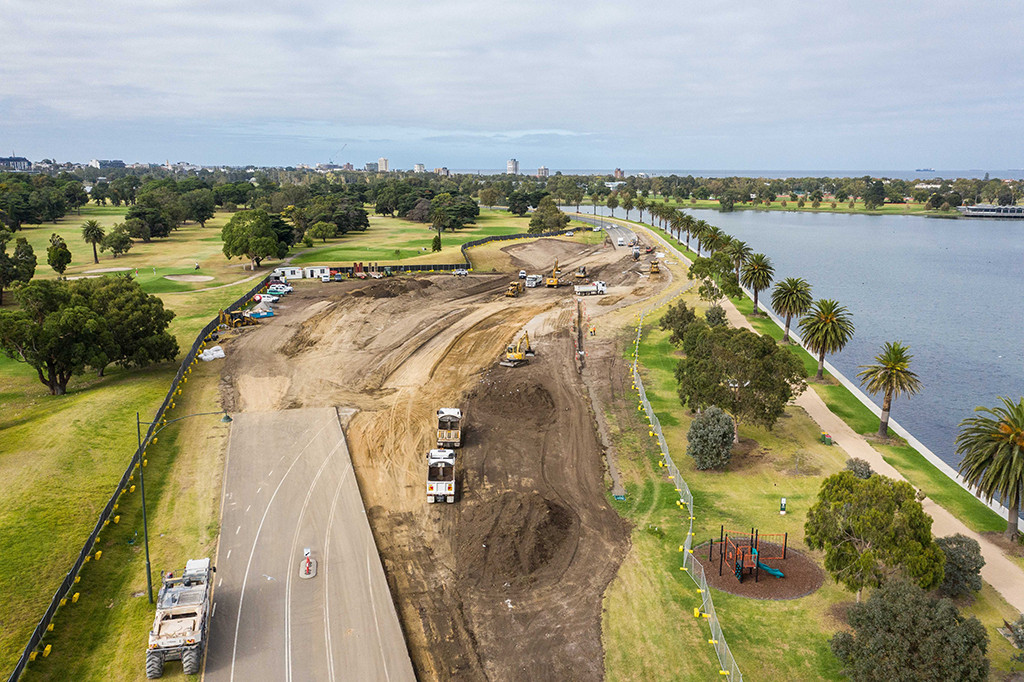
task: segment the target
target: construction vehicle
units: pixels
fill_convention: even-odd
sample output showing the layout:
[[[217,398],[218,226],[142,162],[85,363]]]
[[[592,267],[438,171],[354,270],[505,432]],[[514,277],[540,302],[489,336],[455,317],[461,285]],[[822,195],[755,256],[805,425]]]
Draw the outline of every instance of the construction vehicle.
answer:
[[[245,326],[250,326],[258,324],[256,320],[247,315],[242,311],[229,311],[221,310],[219,316],[219,327],[226,328],[237,328]]]
[[[512,280],[509,284],[505,294],[508,297],[517,297],[525,291],[525,284],[523,280]]]
[[[556,287],[560,286],[561,282],[558,277],[560,270],[558,266],[558,262],[557,258],[556,258],[551,274],[545,281],[545,285],[548,287]]]
[[[596,281],[589,284],[579,284],[574,287],[574,293],[577,295],[584,295],[605,294],[607,291],[607,286],[605,282],[601,281]]]
[[[522,336],[517,343],[507,346],[505,354],[505,359],[499,362],[500,366],[513,367],[517,367],[527,363],[529,358],[535,356],[535,352],[531,349],[527,331]]]
[[[660,268],[658,260],[652,260],[650,263],[650,275],[656,274],[660,274]]]
[[[162,585],[159,591],[153,625],[149,635],[146,657],[146,676],[150,679],[162,677],[165,661],[181,659],[185,675],[199,675],[203,651],[206,643],[210,610],[210,594],[213,569],[209,558],[187,560],[183,574],[177,578],[171,573],[162,576]]]
[[[427,503],[441,502],[454,503],[455,499],[455,465],[456,453],[450,449],[435,449],[429,451],[427,455],[428,472],[427,477]]]
[[[538,284],[542,282],[544,278],[540,275],[533,274],[527,276],[525,280],[525,286],[528,288],[535,288]]]
[[[463,416],[461,410],[457,408],[439,408],[437,412],[438,423],[437,430],[437,448],[457,448],[461,447],[461,421]]]
[[[633,247],[632,254],[633,259],[634,261],[638,261],[640,257],[640,251],[638,247]]]
[[[586,265],[580,265],[574,273],[574,277],[577,281],[585,279],[588,277]]]

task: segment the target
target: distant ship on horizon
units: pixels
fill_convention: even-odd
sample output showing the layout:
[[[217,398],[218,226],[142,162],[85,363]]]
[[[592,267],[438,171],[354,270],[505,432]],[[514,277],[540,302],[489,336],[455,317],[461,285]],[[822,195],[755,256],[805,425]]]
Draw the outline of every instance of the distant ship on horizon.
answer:
[[[935,172],[935,169],[931,168],[919,168],[915,169],[915,172]]]

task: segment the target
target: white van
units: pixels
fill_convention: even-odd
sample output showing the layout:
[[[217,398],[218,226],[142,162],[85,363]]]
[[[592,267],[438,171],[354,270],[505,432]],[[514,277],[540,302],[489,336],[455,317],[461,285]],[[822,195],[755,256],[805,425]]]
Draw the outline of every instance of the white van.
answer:
[[[625,241],[624,237],[619,236],[617,240],[617,245],[620,246],[625,246]]]

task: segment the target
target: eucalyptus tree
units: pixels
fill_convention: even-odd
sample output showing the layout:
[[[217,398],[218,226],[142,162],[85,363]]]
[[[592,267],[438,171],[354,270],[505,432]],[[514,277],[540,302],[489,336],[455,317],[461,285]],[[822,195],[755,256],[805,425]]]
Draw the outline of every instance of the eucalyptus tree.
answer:
[[[754,294],[754,313],[758,314],[758,300],[759,292],[768,288],[771,284],[774,274],[774,268],[770,258],[764,254],[755,253],[751,255],[741,267],[741,283],[751,289]]]
[[[778,282],[772,294],[772,307],[778,315],[785,315],[785,325],[783,342],[789,343],[790,324],[793,318],[801,316],[810,309],[812,302],[811,286],[804,278],[790,277]]]
[[[873,394],[883,393],[883,400],[878,437],[888,437],[888,424],[893,399],[903,394],[910,396],[918,393],[922,385],[916,374],[908,368],[913,357],[909,352],[909,348],[898,341],[885,343],[882,351],[875,359],[876,363],[871,365],[862,365],[858,374],[862,384]]]
[[[803,340],[808,349],[817,354],[819,361],[815,379],[823,380],[824,358],[826,354],[831,354],[841,351],[853,336],[854,328],[851,315],[846,307],[831,299],[821,299],[814,302],[806,315],[801,319],[799,324]]]
[[[989,498],[1000,498],[1008,509],[1006,537],[1012,541],[1017,538],[1019,514],[1024,493],[1024,397],[1017,404],[1005,397],[999,397],[1003,407],[976,407],[974,411],[980,415],[965,419],[959,424],[960,432],[956,439],[957,453],[963,456],[958,470],[967,482]]]

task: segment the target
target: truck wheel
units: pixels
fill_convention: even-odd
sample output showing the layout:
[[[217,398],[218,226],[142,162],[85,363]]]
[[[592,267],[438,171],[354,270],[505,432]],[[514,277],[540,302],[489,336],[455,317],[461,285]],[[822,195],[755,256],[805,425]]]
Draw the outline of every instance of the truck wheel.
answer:
[[[428,504],[433,504],[435,501],[434,496],[430,495],[429,495],[427,499]]]
[[[154,651],[148,651],[146,655],[146,675],[148,679],[156,679],[162,677],[164,664],[164,657],[162,653]]]
[[[448,495],[447,498],[447,503],[454,503],[455,499],[455,496],[453,495]]]
[[[200,651],[198,647],[186,650],[185,650],[182,655],[183,670],[186,675],[197,675],[200,671]]]

